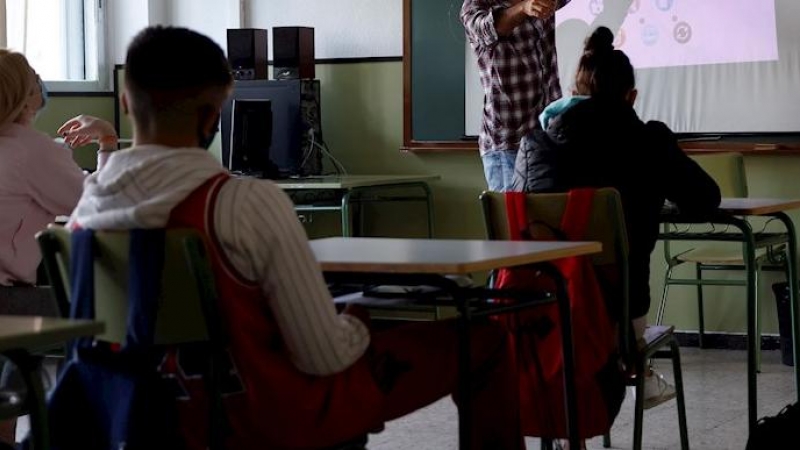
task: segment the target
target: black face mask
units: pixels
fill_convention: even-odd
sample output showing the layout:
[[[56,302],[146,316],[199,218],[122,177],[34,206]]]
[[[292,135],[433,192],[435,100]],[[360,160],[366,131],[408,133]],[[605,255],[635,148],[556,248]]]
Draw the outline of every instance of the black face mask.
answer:
[[[204,135],[202,130],[198,130],[198,145],[202,148],[208,150],[210,146],[214,140],[216,136],[219,131],[219,117],[218,115],[215,121],[215,127],[208,135]]]

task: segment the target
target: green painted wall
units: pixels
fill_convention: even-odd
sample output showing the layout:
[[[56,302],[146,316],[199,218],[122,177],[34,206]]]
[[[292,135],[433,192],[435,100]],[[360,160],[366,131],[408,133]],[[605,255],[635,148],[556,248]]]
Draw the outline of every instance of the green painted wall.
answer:
[[[436,215],[436,236],[442,238],[482,238],[484,234],[478,196],[485,186],[479,155],[472,153],[430,154],[420,155],[400,152],[403,124],[402,63],[398,62],[317,65],[317,75],[322,84],[323,137],[332,152],[352,174],[438,174],[442,180],[433,183]],[[787,181],[800,179],[800,157],[753,156],[746,159],[750,195],[800,197],[800,186]],[[743,288],[706,288],[706,328],[711,331],[743,333],[745,329]],[[373,206],[368,210],[367,233],[386,236],[420,236],[424,231],[424,208],[412,205]],[[92,113],[112,119],[114,98],[81,98],[77,99],[56,99],[38,124],[45,131],[54,131],[63,120],[80,112]],[[693,330],[697,328],[694,288],[673,287],[666,320],[682,330]],[[770,285],[779,278],[776,274],[766,274],[762,279],[760,308],[764,333],[777,334],[775,307]],[[665,263],[659,246],[652,260],[652,314],[653,318],[660,297]],[[315,215],[307,229],[311,237],[336,235],[339,231],[337,218],[329,215]],[[211,149],[219,155],[219,141]],[[681,273],[688,275],[693,271],[688,269]]]

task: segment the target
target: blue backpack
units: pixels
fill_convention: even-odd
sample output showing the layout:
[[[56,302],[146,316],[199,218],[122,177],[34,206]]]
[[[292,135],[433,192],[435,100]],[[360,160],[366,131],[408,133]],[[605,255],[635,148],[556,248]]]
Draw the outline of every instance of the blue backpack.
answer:
[[[68,347],[67,361],[47,402],[51,446],[52,450],[98,450],[183,449],[173,389],[157,370],[165,351],[153,346],[164,257],[165,230],[133,230],[130,238],[127,340],[118,348],[91,338],[78,339]],[[72,233],[71,270],[71,318],[94,319],[94,234],[92,230],[77,230]]]

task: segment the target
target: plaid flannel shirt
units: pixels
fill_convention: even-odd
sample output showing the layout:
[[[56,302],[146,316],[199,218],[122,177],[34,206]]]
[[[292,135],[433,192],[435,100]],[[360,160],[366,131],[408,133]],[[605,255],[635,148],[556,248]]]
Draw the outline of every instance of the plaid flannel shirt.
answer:
[[[512,6],[514,2],[499,0],[464,0],[461,11],[461,18],[468,39],[477,56],[481,80],[484,92],[483,123],[479,141],[479,147],[482,155],[488,151],[518,149],[520,141],[538,125],[538,116],[549,103],[560,98],[562,94],[559,80],[555,36],[555,19],[541,20],[533,18],[527,19],[508,36],[499,36],[495,27],[495,13],[499,10]],[[571,0],[558,0],[559,9]]]

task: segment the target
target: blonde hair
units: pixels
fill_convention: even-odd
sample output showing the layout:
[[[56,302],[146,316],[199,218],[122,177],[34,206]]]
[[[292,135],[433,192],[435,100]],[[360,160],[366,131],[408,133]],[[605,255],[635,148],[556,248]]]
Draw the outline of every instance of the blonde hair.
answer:
[[[0,49],[0,128],[16,121],[26,106],[29,97],[35,87],[31,77],[33,70],[24,55],[7,49]]]

